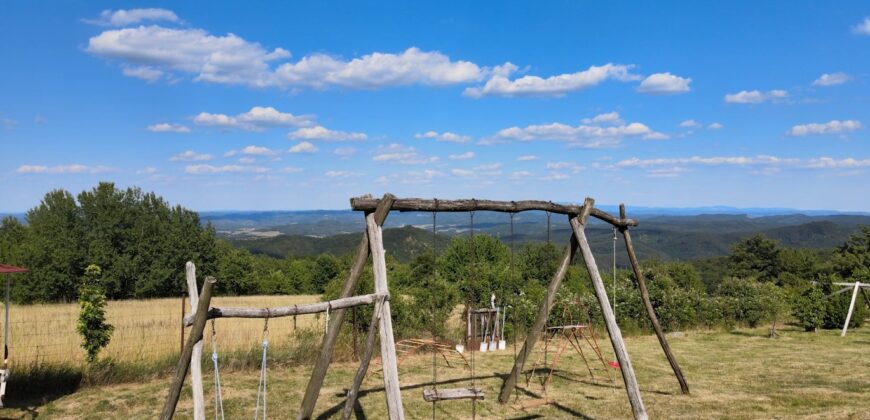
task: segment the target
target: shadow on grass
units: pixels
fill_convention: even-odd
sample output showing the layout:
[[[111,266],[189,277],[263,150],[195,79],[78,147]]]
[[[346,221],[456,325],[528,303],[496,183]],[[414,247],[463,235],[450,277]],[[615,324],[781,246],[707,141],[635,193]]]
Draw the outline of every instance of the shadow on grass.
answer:
[[[354,407],[354,416],[358,419],[366,419],[367,417],[359,402],[360,399],[371,393],[385,392],[383,387],[367,389],[360,389]],[[346,401],[346,399],[340,403],[333,406],[317,416],[317,419],[326,419],[335,416],[343,411]],[[554,402],[551,406],[574,418],[591,419],[591,418],[571,408]],[[459,383],[467,383],[469,378],[456,378],[458,379],[445,380],[437,382],[437,385],[449,385]],[[478,376],[477,380],[494,379],[499,379],[506,380],[508,375],[501,373],[496,373],[486,376]],[[403,391],[423,388],[431,385],[431,382],[409,385],[405,385],[400,388]],[[541,398],[541,396],[521,387],[515,387],[518,391],[533,398]],[[519,417],[509,417],[513,419],[527,419],[542,418],[542,415],[534,414],[523,415]],[[348,389],[345,389],[344,392],[336,394],[336,396],[343,397],[347,395]]]
[[[50,365],[44,366],[36,365],[12,371],[7,383],[7,394],[4,400],[4,408],[20,411],[23,416],[35,418],[39,416],[37,408],[57,399],[75,392],[81,386],[84,376],[82,369],[71,365]]]

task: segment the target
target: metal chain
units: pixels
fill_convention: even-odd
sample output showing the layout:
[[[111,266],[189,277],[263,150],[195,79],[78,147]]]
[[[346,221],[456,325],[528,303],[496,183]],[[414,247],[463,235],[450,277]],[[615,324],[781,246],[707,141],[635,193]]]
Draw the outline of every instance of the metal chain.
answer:
[[[216,344],[216,336],[215,321],[214,317],[211,321],[212,361],[213,361],[214,377],[215,403],[215,419],[224,420],[224,410],[222,398],[218,356]]]

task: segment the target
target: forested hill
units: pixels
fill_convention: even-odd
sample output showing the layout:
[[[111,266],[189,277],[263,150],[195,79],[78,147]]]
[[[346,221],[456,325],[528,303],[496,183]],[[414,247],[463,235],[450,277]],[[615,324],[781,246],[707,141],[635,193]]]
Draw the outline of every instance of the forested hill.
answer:
[[[664,216],[642,219],[640,226],[632,230],[636,249],[641,259],[686,260],[714,257],[728,254],[733,244],[758,233],[778,241],[782,246],[798,248],[831,248],[843,242],[862,225],[870,225],[870,216],[814,216],[794,215],[753,218],[736,215],[702,215],[698,216]],[[360,231],[322,237],[282,234],[274,237],[253,239],[235,239],[230,241],[236,246],[258,253],[282,258],[286,256],[307,256],[329,253],[341,255],[352,251],[359,241]],[[432,229],[409,226],[386,228],[384,234],[387,252],[401,261],[406,261],[432,245]],[[546,222],[525,221],[514,225],[516,247],[528,242],[546,242]],[[612,251],[612,230],[603,224],[591,224],[589,230],[590,241],[598,257],[609,258]],[[501,237],[506,243],[510,243],[509,224],[488,223],[475,226],[477,231]],[[439,226],[438,247],[442,249],[451,236],[469,233],[452,225]],[[565,243],[571,234],[566,225],[552,223],[550,237],[554,243]],[[617,245],[618,265],[627,263],[621,253],[621,239]]]

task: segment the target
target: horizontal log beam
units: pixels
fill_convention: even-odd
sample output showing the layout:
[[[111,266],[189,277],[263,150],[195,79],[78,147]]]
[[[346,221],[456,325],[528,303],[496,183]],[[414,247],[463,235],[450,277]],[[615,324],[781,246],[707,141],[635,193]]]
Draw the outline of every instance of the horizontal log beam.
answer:
[[[390,209],[403,212],[407,211],[444,212],[491,211],[502,212],[545,211],[553,213],[563,214],[575,216],[582,213],[583,205],[566,205],[545,201],[534,200],[520,201],[502,201],[467,199],[451,200],[425,199],[411,198],[403,199],[396,198]],[[594,207],[590,214],[594,217],[617,227],[624,228],[638,225],[638,221],[631,219],[621,219]],[[351,209],[358,211],[373,211],[377,206],[379,199],[367,197],[356,197],[350,199]]]
[[[389,294],[376,294],[371,294],[356,296],[311,304],[298,305],[270,308],[211,307],[208,311],[207,319],[222,318],[273,318],[326,312],[327,309],[332,310],[343,309],[372,304],[381,297],[389,300]],[[196,313],[184,317],[184,326],[191,326]]]

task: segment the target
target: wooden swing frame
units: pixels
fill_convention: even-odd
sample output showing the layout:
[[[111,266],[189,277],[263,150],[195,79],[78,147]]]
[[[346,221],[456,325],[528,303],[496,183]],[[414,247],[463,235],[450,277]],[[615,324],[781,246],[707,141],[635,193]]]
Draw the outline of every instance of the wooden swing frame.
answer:
[[[557,291],[576,252],[580,250],[591,279],[620,368],[635,419],[648,418],[622,336],[609,303],[605,288],[585,234],[585,228],[590,216],[611,224],[622,232],[629,258],[646,309],[664,352],[684,393],[688,393],[688,387],[680,369],[670,350],[653,309],[633,247],[628,229],[639,224],[635,220],[626,218],[624,205],[620,205],[620,216],[616,217],[594,207],[594,200],[587,197],[582,205],[565,205],[544,201],[503,201],[481,200],[398,199],[390,193],[379,199],[365,196],[350,199],[351,209],[365,213],[366,230],[359,244],[350,272],[337,299],[326,303],[332,315],[321,348],[303,397],[297,419],[311,419],[334,351],[346,308],[367,304],[375,305],[360,365],[348,394],[343,414],[346,419],[352,413],[362,381],[368,369],[375,342],[375,330],[379,332],[385,392],[389,419],[404,420],[390,307],[382,227],[390,211],[451,212],[492,211],[514,213],[526,211],[543,211],[567,215],[573,231],[556,273],[551,280],[532,329],[515,361],[511,374],[503,384],[499,397],[500,403],[507,403],[529,354],[539,339]],[[263,312],[274,317],[277,308],[266,310],[247,308],[209,308],[215,278],[207,277],[200,294],[196,293],[195,267],[188,262],[187,276],[192,308],[197,308],[189,321],[192,326],[190,336],[185,344],[160,419],[169,419],[173,416],[187,370],[191,370],[194,398],[194,419],[199,420],[205,418],[200,365],[190,360],[201,360],[203,331],[208,318],[235,316],[260,318]],[[371,295],[353,296],[370,255],[372,261],[375,293]],[[324,312],[313,306],[319,304],[281,308],[287,316],[302,313]]]

